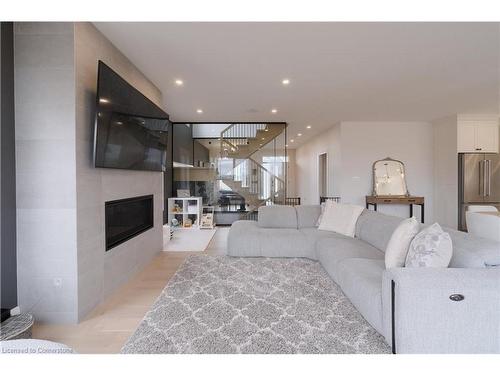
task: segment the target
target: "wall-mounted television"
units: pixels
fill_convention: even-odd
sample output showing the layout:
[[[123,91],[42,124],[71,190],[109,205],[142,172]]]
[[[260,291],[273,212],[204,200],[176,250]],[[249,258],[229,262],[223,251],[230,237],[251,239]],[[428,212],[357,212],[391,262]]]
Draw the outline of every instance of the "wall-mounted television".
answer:
[[[94,137],[94,161],[95,167],[137,170],[165,171],[169,124],[169,115],[127,82],[103,62],[99,60],[98,67],[98,75]]]

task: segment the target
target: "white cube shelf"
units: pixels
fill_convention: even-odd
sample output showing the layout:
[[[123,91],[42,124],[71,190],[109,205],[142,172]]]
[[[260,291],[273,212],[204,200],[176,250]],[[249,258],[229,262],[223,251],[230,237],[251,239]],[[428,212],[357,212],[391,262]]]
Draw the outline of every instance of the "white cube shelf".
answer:
[[[202,197],[188,197],[186,198],[168,198],[168,224],[171,225],[172,219],[182,214],[181,218],[182,222],[180,223],[183,228],[186,219],[190,217],[195,216],[192,225],[193,228],[199,228],[200,219],[202,214]],[[180,211],[174,211],[175,204],[180,207]]]

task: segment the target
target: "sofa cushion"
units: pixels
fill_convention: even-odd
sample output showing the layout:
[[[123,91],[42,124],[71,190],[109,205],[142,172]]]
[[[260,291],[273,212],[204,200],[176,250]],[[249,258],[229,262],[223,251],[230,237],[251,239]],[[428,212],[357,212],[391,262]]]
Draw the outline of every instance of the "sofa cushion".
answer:
[[[318,226],[316,225],[321,212],[321,205],[300,205],[295,207],[297,215],[298,227],[299,229],[304,228],[312,228]]]
[[[456,268],[473,268],[493,266],[500,266],[500,243],[495,241],[474,236],[464,232],[462,232],[447,228],[442,229],[449,234],[452,241],[453,249],[453,253],[449,267]]]
[[[380,250],[385,252],[389,241],[394,231],[404,219],[399,217],[386,215],[370,210],[364,210],[362,214],[359,217],[356,226],[356,232],[355,236],[368,243]]]
[[[258,239],[252,239],[260,242],[261,256],[268,257],[304,257],[316,260],[315,245],[315,241],[312,241],[300,231],[296,229],[278,228],[280,229],[263,228],[259,228]]]
[[[316,252],[317,258],[330,276],[335,282],[338,282],[338,272],[337,268],[340,261],[351,258],[363,258],[380,260],[384,260],[384,253],[372,246],[360,240],[338,235],[338,237],[322,238],[318,239],[316,243]]]
[[[306,257],[312,259],[316,259],[315,246],[315,240],[296,229],[280,228],[260,228],[255,221],[242,221],[233,222],[228,235],[227,254],[231,256],[256,257]]]
[[[349,298],[351,302],[366,320],[381,334],[383,330],[382,301],[382,279],[385,268],[385,264],[384,260],[356,258],[343,259],[338,266],[338,283],[345,295]]]
[[[343,235],[335,232],[327,231],[321,231],[316,228],[302,228],[298,230],[310,239],[310,240],[315,242],[315,243],[319,240],[325,238],[350,238],[348,237]]]
[[[297,214],[295,208],[291,206],[277,205],[270,206],[265,206],[259,207],[258,212],[258,226],[264,228],[286,228],[297,229]]]

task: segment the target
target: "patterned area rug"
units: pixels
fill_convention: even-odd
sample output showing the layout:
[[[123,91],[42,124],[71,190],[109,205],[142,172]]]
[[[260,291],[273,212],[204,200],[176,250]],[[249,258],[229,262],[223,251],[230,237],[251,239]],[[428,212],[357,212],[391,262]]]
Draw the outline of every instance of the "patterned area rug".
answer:
[[[220,256],[193,255],[186,259],[123,348],[121,353],[390,353],[390,349],[382,337],[365,321],[338,287],[329,277],[318,262],[297,258],[288,259],[274,258],[236,258]]]

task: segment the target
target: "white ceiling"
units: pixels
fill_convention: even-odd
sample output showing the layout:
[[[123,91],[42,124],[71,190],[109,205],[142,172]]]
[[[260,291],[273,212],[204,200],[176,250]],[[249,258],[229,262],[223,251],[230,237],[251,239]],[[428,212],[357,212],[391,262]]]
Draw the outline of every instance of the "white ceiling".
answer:
[[[112,22],[95,24],[163,93],[165,108],[174,121],[285,121],[289,123],[289,138],[295,138],[295,147],[341,120],[378,121],[430,120],[455,113],[497,113],[499,104],[499,63],[500,31],[498,23],[120,23]],[[291,84],[285,87],[281,82],[283,78],[290,78]],[[183,79],[183,87],[175,86],[174,79]],[[277,115],[270,112],[272,108],[278,108]],[[203,114],[195,113],[198,108],[203,109]],[[299,131],[304,134],[299,139],[296,135]],[[308,123],[313,127],[306,131]]]

